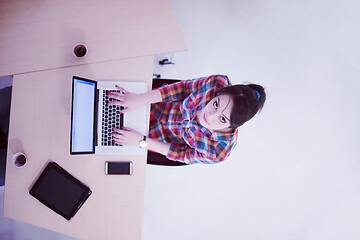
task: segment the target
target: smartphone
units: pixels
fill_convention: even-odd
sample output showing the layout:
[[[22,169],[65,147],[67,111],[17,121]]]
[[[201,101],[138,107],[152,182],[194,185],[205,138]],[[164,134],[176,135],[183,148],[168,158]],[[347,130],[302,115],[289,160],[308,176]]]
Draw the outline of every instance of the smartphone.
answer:
[[[131,162],[107,162],[109,161],[105,162],[105,174],[108,175],[132,175],[133,163]]]

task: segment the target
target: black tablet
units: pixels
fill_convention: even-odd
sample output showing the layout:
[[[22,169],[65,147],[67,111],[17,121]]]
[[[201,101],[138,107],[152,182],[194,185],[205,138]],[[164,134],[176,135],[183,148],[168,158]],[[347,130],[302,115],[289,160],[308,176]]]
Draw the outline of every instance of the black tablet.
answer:
[[[45,205],[68,220],[72,218],[92,193],[89,187],[84,184],[75,178],[60,166],[54,162],[50,162],[43,171],[39,177],[30,190],[29,193],[38,200]]]

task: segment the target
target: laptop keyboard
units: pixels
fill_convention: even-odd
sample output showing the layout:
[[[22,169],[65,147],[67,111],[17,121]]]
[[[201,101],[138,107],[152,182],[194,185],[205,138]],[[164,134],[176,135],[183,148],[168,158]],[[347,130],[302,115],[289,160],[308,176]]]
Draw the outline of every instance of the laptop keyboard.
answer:
[[[109,97],[106,95],[110,92],[120,92],[120,90],[103,90],[103,94],[102,119],[102,133],[101,142],[102,146],[122,146],[120,145],[115,143],[114,144],[112,135],[113,131],[113,128],[117,128],[120,129],[123,125],[123,115],[118,114],[123,108],[122,106],[108,105],[107,102],[115,101],[115,99]]]

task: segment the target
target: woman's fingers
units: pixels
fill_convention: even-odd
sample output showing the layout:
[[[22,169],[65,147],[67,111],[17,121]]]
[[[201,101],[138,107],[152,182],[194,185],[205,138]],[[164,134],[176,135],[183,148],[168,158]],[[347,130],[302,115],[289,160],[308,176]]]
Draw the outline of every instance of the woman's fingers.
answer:
[[[112,133],[113,141],[118,144],[123,145],[127,145],[128,141],[127,140],[127,135],[126,135],[128,131],[127,129],[129,128],[123,129],[119,129],[113,128],[113,130],[114,132]]]
[[[121,130],[119,129],[114,129],[116,128],[112,129],[115,131],[112,133],[113,141],[118,144],[122,145],[124,140],[124,136],[121,134]]]
[[[123,93],[127,93],[127,91],[123,88],[117,85],[114,86],[121,91]]]
[[[107,95],[108,97],[120,100],[123,99],[124,95],[123,93],[111,92],[110,91]]]
[[[113,136],[113,142],[120,145],[124,145],[124,141],[123,143],[124,140],[123,139],[115,138]]]
[[[117,133],[122,134],[122,130],[121,129],[113,128],[112,130]]]
[[[116,99],[114,101],[110,101],[106,104],[111,105],[122,106],[126,108],[126,98],[125,93],[126,91],[123,88],[116,86],[118,88],[123,90],[121,91],[125,91],[125,92],[118,93],[116,92],[110,92],[106,95],[110,98]]]
[[[120,101],[110,101],[112,102],[107,102],[108,105],[122,106],[123,106],[122,102]]]
[[[106,103],[109,105],[124,106],[124,95],[119,93],[109,93],[106,95],[110,98],[112,98],[115,99]]]
[[[120,110],[119,114],[123,114],[128,111],[128,107],[125,107],[121,110]]]
[[[124,136],[119,134],[114,133],[112,134],[114,141],[115,139],[118,140],[123,140],[124,138]]]
[[[130,128],[122,127],[121,129],[113,128],[113,132],[114,131],[112,134],[114,142],[122,145],[126,145],[137,146],[140,141],[143,137],[144,136],[135,130]]]
[[[133,109],[135,109],[143,105],[142,100],[141,94],[138,94],[126,91],[125,89],[117,85],[115,85],[117,89],[118,89],[122,92],[108,92],[107,96],[111,98],[107,104],[111,105],[121,106],[125,108],[120,113],[124,113]]]
[[[124,131],[131,131],[131,129],[127,127],[123,126],[122,129]]]

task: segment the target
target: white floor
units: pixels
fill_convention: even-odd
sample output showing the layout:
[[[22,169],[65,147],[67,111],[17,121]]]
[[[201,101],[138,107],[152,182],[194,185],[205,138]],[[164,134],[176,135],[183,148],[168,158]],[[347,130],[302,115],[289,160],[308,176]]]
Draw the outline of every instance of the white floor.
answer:
[[[0,187],[0,239],[3,240],[69,240],[76,239],[70,237],[41,228],[28,224],[10,219],[3,216],[3,210],[2,205],[3,207],[4,191],[4,187]]]
[[[0,77],[0,89],[1,89],[5,87],[13,85],[12,84],[12,76],[8,76],[4,77]]]
[[[188,79],[218,73],[227,74],[233,83],[252,82],[265,86],[268,98],[263,111],[239,129],[238,145],[226,162],[213,166],[191,166],[176,168],[148,166],[147,172],[143,229],[143,240],[360,240],[360,161],[360,129],[359,125],[360,111],[360,33],[358,25],[360,21],[360,0],[314,0],[310,1],[266,0],[170,0],[175,12],[188,47],[188,51],[174,54],[157,55],[156,61],[166,57],[173,61],[175,65],[161,66],[155,64],[154,71],[166,78]],[[60,235],[0,217],[0,239],[66,239]]]

